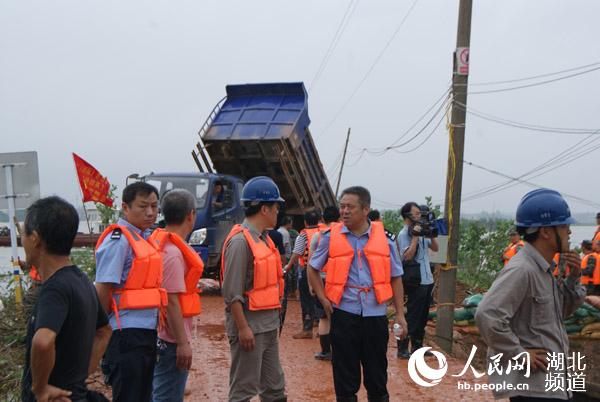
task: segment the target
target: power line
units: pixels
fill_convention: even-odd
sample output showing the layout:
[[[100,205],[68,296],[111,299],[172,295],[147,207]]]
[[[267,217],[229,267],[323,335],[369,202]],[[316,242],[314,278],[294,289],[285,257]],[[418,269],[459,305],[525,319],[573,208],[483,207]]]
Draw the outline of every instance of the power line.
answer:
[[[425,144],[432,136],[437,130],[440,125],[446,116],[444,115],[443,114],[437,123],[431,131],[425,138],[423,141],[416,146],[408,150],[403,151],[395,149],[395,147],[393,148],[394,152],[401,154],[405,154],[410,153],[415,151]]]
[[[588,64],[567,69],[550,73],[541,74],[527,77],[497,81],[492,81],[476,83],[468,83],[469,87],[474,86],[483,86],[503,84],[510,83],[520,82],[557,75],[569,72],[600,65],[600,62],[596,62]]]
[[[575,144],[560,152],[556,155],[550,158],[541,164],[522,174],[517,177],[519,179],[526,177],[539,171],[565,161],[565,159],[575,154],[580,157],[588,153],[590,145],[592,145],[600,139],[599,137],[593,138],[590,142],[589,140],[594,134],[590,134],[589,136],[579,141]],[[464,197],[465,200],[479,198],[504,189],[510,187],[509,185],[515,181],[511,179],[507,181],[490,186],[476,191]],[[588,150],[583,153],[585,154],[579,154],[579,152],[587,148]]]
[[[467,107],[463,104],[459,102],[455,102],[456,106],[464,110],[468,113],[485,120],[512,127],[534,131],[561,134],[571,134],[582,135],[594,133],[598,133],[597,129],[570,128],[545,126],[519,122],[495,116],[482,112],[476,110],[471,107]]]
[[[517,90],[527,88],[543,85],[575,77],[582,75],[599,70],[600,70],[600,66],[597,67],[593,68],[583,71],[552,79],[542,81],[534,83],[521,85],[513,87],[504,88],[487,90],[477,91],[469,91],[468,95],[486,94]]]
[[[400,148],[410,143],[411,142],[424,132],[444,108],[448,101],[449,97],[449,87],[427,110],[424,114],[420,116],[418,120],[412,125],[398,138],[388,146],[383,148],[363,148],[359,151],[364,151],[372,155],[381,156],[390,150]],[[409,139],[399,144],[396,144],[414,129],[431,111],[441,100],[444,100],[439,106],[423,127],[422,127]]]
[[[485,171],[489,173],[514,180],[532,187],[541,188],[546,187],[531,182],[513,177],[501,172],[470,162],[466,160],[463,160],[463,163],[468,165]],[[600,207],[600,203],[589,200],[567,193],[561,192],[562,195],[566,197],[587,205],[596,207]],[[461,200],[464,201],[469,201],[467,200]]]
[[[331,120],[322,132],[321,135],[323,135],[333,124],[345,109],[362,86],[381,59],[385,52],[389,47],[402,27],[416,5],[419,0],[414,0],[414,1],[395,30],[370,67],[359,82],[358,84],[347,99],[334,115],[333,119]]]
[[[349,3],[332,39],[315,74],[312,79],[310,85],[310,89],[313,90],[316,83],[320,78],[337,46],[347,26],[349,21],[357,7],[359,0],[351,0]]]

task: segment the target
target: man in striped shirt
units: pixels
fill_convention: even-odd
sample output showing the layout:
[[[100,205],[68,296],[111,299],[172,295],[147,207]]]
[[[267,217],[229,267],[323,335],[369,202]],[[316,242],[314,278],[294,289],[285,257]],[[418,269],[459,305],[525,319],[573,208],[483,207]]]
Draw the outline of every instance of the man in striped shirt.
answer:
[[[311,339],[313,336],[313,322],[315,318],[315,308],[314,299],[310,293],[306,271],[306,267],[308,256],[308,248],[313,235],[319,231],[318,226],[320,217],[317,212],[311,211],[304,214],[305,227],[297,238],[292,253],[290,260],[283,271],[288,271],[298,260],[300,262],[298,266],[299,270],[299,282],[298,286],[300,293],[303,327],[302,331],[292,337],[295,339]]]

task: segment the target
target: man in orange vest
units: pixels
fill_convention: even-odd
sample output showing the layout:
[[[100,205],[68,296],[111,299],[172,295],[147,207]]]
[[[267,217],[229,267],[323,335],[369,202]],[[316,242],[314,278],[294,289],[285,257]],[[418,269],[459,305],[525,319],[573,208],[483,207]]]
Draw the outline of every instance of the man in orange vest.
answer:
[[[166,225],[165,229],[156,229],[150,237],[150,242],[155,242],[161,253],[163,260],[163,280],[162,284],[168,295],[168,304],[166,310],[166,325],[158,329],[158,359],[154,368],[153,391],[152,398],[153,402],[179,402],[183,401],[186,382],[192,362],[191,334],[193,317],[200,314],[200,299],[197,285],[202,274],[204,265],[198,254],[185,241],[194,228],[196,217],[196,199],[190,192],[184,189],[173,189],[166,193],[161,199],[161,210]]]
[[[299,261],[299,282],[298,286],[300,294],[303,329],[292,337],[295,339],[311,339],[313,336],[313,323],[316,316],[314,298],[310,293],[306,271],[307,260],[310,243],[314,235],[319,232],[319,214],[314,211],[304,213],[304,221],[305,227],[300,233],[296,240],[290,260],[283,270],[286,272],[293,267],[296,262]]]
[[[343,190],[340,202],[340,213],[343,223],[335,223],[321,235],[319,245],[310,258],[308,272],[311,286],[331,321],[332,364],[335,393],[338,402],[355,402],[360,385],[362,371],[369,401],[374,402],[390,401],[387,386],[387,350],[389,335],[387,312],[387,302],[393,300],[396,311],[396,321],[402,328],[401,338],[407,335],[407,325],[404,315],[403,305],[402,266],[394,243],[387,238],[381,222],[370,222],[367,217],[370,209],[370,193],[365,187],[356,186]],[[326,269],[326,279],[324,287],[319,273]]]
[[[101,304],[108,314],[113,333],[103,361],[103,369],[108,369],[108,381],[112,388],[114,402],[128,401],[145,402],[151,400],[153,374],[156,357],[156,350],[158,315],[158,308],[166,302],[166,295],[159,289],[162,273],[162,260],[157,249],[146,240],[151,234],[150,227],[155,223],[158,212],[158,190],[152,185],[142,182],[135,182],[125,187],[122,196],[122,207],[123,217],[118,220],[117,225],[111,225],[101,236],[96,247],[96,287]]]
[[[594,275],[596,268],[598,264],[598,254],[594,252],[594,248],[591,241],[587,240],[583,240],[581,244],[582,251],[583,255],[581,259],[581,284],[586,286],[587,294],[594,294],[595,289],[594,280]]]
[[[314,356],[317,360],[325,360],[329,361],[332,359],[331,354],[330,321],[321,304],[318,299],[319,298],[314,297],[315,301],[315,311],[316,315],[319,320],[318,329],[318,334],[321,348],[321,352],[316,353]],[[324,227],[312,237],[309,249],[309,260],[312,255],[320,243],[320,236],[329,229],[332,224],[338,222],[340,217],[339,208],[336,206],[329,206],[324,208],[323,217]],[[324,283],[326,276],[325,272],[321,272],[321,278]]]
[[[598,212],[596,216],[597,227],[592,240],[592,243],[594,243],[598,241],[600,241],[600,212]]]
[[[506,247],[503,253],[502,258],[505,266],[511,258],[524,246],[524,242],[522,241],[520,236],[516,230],[513,229],[508,232],[510,244]]]
[[[231,361],[229,388],[229,402],[248,401],[259,393],[261,401],[271,402],[286,401],[284,375],[279,358],[278,329],[279,331],[281,301],[284,291],[283,271],[279,252],[267,233],[267,229],[275,226],[280,206],[285,201],[281,198],[277,185],[268,177],[261,176],[250,179],[244,186],[241,200],[245,207],[245,219],[241,225],[235,225],[224,242],[221,261],[222,293],[226,307],[226,318],[225,325],[230,347]]]

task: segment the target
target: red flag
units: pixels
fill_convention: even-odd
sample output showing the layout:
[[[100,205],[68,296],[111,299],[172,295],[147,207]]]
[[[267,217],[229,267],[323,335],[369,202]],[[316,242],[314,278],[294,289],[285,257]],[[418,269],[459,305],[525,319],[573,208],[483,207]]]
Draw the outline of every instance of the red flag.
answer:
[[[74,153],[72,153],[80,185],[83,195],[83,202],[91,201],[98,202],[110,207],[113,207],[113,199],[109,198],[110,185],[109,181],[104,177],[90,164]]]

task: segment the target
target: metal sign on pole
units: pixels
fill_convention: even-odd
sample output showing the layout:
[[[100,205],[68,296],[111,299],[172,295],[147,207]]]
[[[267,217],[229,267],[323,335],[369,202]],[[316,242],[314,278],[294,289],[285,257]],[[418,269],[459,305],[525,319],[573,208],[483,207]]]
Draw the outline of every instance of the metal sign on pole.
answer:
[[[0,154],[0,165],[4,171],[5,180],[0,180],[0,209],[8,209],[8,221],[10,230],[11,248],[11,262],[14,281],[16,286],[15,291],[16,302],[20,304],[22,301],[22,292],[18,251],[17,246],[17,226],[18,221],[16,218],[17,208],[26,208],[40,196],[39,189],[39,175],[36,152],[21,152],[19,153],[8,153]]]

